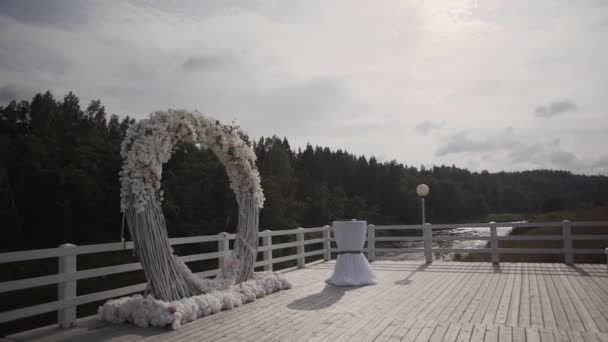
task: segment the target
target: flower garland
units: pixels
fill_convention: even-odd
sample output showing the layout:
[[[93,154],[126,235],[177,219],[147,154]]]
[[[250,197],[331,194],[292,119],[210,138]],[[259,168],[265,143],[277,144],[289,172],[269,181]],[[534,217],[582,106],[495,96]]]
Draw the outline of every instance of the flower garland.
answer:
[[[220,161],[225,165],[231,188],[235,194],[239,204],[248,196],[252,197],[258,208],[263,208],[264,197],[260,182],[260,176],[255,164],[256,158],[254,151],[241,137],[242,134],[238,126],[225,125],[199,112],[189,112],[181,110],[157,111],[148,118],[139,121],[128,130],[121,146],[121,155],[125,160],[120,174],[121,190],[121,209],[124,213],[130,206],[138,212],[142,212],[150,201],[160,205],[163,200],[163,194],[161,189],[162,165],[170,159],[178,142],[193,142],[200,148],[207,148],[213,151]]]
[[[118,324],[128,322],[141,327],[164,327],[169,326],[175,330],[180,328],[182,324],[192,321],[197,318],[217,313],[223,310],[229,310],[260,298],[277,291],[291,288],[291,284],[281,275],[269,272],[256,274],[252,280],[231,287],[225,290],[217,291],[169,302],[158,300],[151,296],[136,295],[129,297],[124,297],[108,301],[98,309],[98,316],[100,320]]]

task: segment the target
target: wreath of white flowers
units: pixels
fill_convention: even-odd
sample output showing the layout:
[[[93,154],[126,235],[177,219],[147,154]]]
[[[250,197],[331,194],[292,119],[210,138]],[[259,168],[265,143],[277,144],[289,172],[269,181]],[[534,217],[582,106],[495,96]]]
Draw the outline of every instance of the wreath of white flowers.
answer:
[[[121,208],[123,212],[130,207],[141,213],[150,201],[160,205],[163,200],[163,193],[161,189],[162,165],[169,160],[178,142],[190,142],[201,148],[209,148],[224,165],[230,182],[230,187],[235,194],[240,206],[244,198],[251,197],[259,208],[263,207],[264,197],[260,182],[260,176],[255,164],[256,158],[254,151],[241,137],[241,132],[238,126],[226,125],[199,112],[189,112],[181,110],[157,111],[148,118],[139,121],[129,129],[121,147],[121,155],[125,160],[120,174],[121,190]]]
[[[225,167],[231,188],[235,194],[239,211],[235,242],[230,256],[225,258],[220,274],[212,287],[244,282],[253,278],[255,260],[257,255],[259,211],[263,205],[264,199],[259,173],[255,164],[256,156],[251,146],[247,144],[239,127],[224,124],[201,113],[181,110],[153,112],[148,119],[143,119],[129,128],[121,147],[121,154],[124,159],[123,167],[120,173],[121,191],[121,210],[125,215],[134,244],[134,250],[141,263],[147,278],[150,291],[157,299],[171,300],[209,291],[209,282],[195,277],[187,266],[175,256],[169,243],[165,220],[162,211],[163,192],[161,186],[163,164],[167,163],[179,142],[190,142],[199,147],[211,150]]]
[[[121,152],[124,162],[120,175],[121,191],[121,210],[125,215],[134,244],[134,250],[140,261],[148,282],[148,296],[137,295],[109,301],[99,308],[99,319],[116,323],[128,321],[142,327],[171,325],[174,330],[195,318],[238,306],[270,293],[291,287],[290,283],[279,274],[269,273],[253,274],[257,254],[259,209],[263,206],[264,199],[254,151],[244,140],[238,127],[224,124],[198,112],[189,112],[181,110],[158,111],[130,127],[121,147]],[[162,207],[163,196],[161,185],[163,164],[167,163],[179,142],[193,142],[197,147],[210,149],[224,165],[239,206],[239,215],[235,242],[230,256],[225,258],[220,275],[214,279],[202,279],[193,274],[187,266],[174,254],[169,242]]]

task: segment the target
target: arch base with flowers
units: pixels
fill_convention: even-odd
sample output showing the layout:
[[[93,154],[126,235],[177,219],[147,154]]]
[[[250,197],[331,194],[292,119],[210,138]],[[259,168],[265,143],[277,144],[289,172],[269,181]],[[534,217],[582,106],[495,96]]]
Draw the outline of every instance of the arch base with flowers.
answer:
[[[99,319],[115,323],[130,322],[139,326],[170,326],[176,330],[181,324],[209,314],[232,308],[279,290],[290,288],[291,284],[279,274],[270,272],[254,273],[254,264],[257,256],[259,213],[264,201],[259,175],[255,163],[256,158],[252,148],[242,138],[238,127],[223,124],[203,114],[196,112],[170,110],[157,112],[130,127],[122,144],[121,151],[124,162],[120,175],[121,187],[121,208],[125,216],[134,245],[134,251],[142,265],[147,281],[146,294],[110,300],[99,308]],[[162,206],[163,194],[161,189],[162,167],[170,158],[179,142],[190,142],[201,148],[210,148],[224,165],[239,208],[238,222],[233,250],[225,260],[219,276],[214,279],[200,279],[174,254],[169,242]]]

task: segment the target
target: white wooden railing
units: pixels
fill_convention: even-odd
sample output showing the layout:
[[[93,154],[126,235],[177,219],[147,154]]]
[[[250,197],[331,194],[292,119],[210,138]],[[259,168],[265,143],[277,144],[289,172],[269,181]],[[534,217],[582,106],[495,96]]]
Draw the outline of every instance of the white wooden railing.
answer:
[[[572,233],[572,228],[581,227],[608,227],[608,221],[600,222],[574,222],[565,221],[542,223],[496,223],[401,225],[369,225],[366,245],[363,250],[370,261],[376,260],[376,253],[394,252],[401,253],[416,252],[424,254],[427,263],[433,262],[433,253],[490,253],[492,262],[499,263],[501,253],[563,254],[565,263],[573,264],[575,254],[602,254],[607,252],[602,248],[594,249],[573,248],[573,240],[601,240],[608,241],[608,235],[581,235]],[[126,250],[134,248],[132,242],[114,243],[79,246],[68,244],[55,248],[12,252],[0,254],[0,264],[50,258],[58,258],[58,274],[0,282],[0,293],[56,284],[58,288],[58,300],[8,311],[0,312],[0,323],[7,322],[52,311],[58,311],[58,324],[62,327],[70,327],[76,322],[76,306],[143,291],[145,287],[145,283],[77,296],[77,280],[104,276],[139,270],[142,268],[139,262],[78,271],[77,255]],[[262,253],[262,258],[254,265],[268,271],[273,271],[273,265],[295,260],[298,268],[306,267],[306,257],[321,256],[323,260],[331,260],[331,252],[338,252],[337,248],[332,247],[331,226],[273,231],[267,230],[259,233],[262,242],[257,251]],[[222,233],[212,236],[199,236],[176,238],[170,239],[171,245],[178,245],[217,242],[217,252],[180,256],[181,260],[187,263],[196,261],[217,259],[219,268],[223,265],[224,258],[229,255],[230,240],[235,238],[235,234]],[[497,231],[501,227],[561,227],[562,235],[526,235],[498,236]],[[508,240],[563,240],[563,248],[499,248],[498,242]],[[433,247],[433,241],[484,240],[489,241],[489,248],[459,249]],[[460,227],[490,230],[489,236],[433,236],[433,230],[451,229]],[[422,241],[423,248],[377,248],[375,243],[384,241]],[[378,233],[382,231],[422,230],[422,234],[415,236],[394,236]],[[274,250],[296,247],[296,254],[277,257],[273,257]],[[273,236],[295,235],[295,241],[273,244]],[[196,274],[201,277],[211,277],[219,274],[220,269],[213,269]],[[306,251],[306,245],[315,245],[323,247]]]
[[[140,262],[83,270],[78,270],[76,261],[77,255],[128,250],[133,248],[133,242],[113,243],[78,246],[71,244],[65,244],[55,248],[12,252],[0,254],[0,264],[50,258],[58,258],[58,274],[0,282],[0,293],[54,284],[58,284],[58,296],[56,301],[36,305],[0,313],[0,323],[11,321],[52,311],[58,311],[58,324],[62,327],[71,327],[76,319],[76,306],[143,291],[145,287],[145,283],[77,296],[77,280],[92,278],[134,271],[142,269]],[[273,231],[267,230],[259,233],[263,243],[257,250],[263,254],[262,260],[256,262],[255,267],[262,267],[267,271],[272,271],[275,264],[296,260],[298,267],[304,267],[306,258],[322,254],[325,260],[329,260],[329,226],[324,227]],[[196,273],[199,277],[210,277],[218,275],[226,257],[230,252],[230,241],[235,239],[235,234],[221,233],[217,235],[185,237],[169,239],[172,246],[210,242],[217,242],[217,252],[180,256],[181,260],[187,263],[197,261],[217,259],[219,268]],[[272,237],[296,234],[295,242],[272,244]],[[296,254],[273,258],[273,251],[293,247],[297,248]],[[322,248],[305,252],[305,245],[323,244]],[[304,234],[317,233],[321,238],[306,239]]]
[[[372,261],[375,259],[375,254],[380,252],[401,253],[416,252],[424,254],[427,263],[433,262],[433,253],[483,253],[490,254],[492,263],[499,263],[501,254],[563,254],[565,264],[574,264],[574,254],[608,254],[608,235],[588,234],[573,234],[572,229],[580,227],[603,227],[608,228],[608,221],[571,222],[567,220],[560,222],[525,222],[450,224],[398,225],[368,226],[368,237],[367,246],[371,246],[371,250],[366,249],[368,259]],[[561,234],[547,235],[516,235],[498,236],[498,228],[543,228],[541,227],[561,228]],[[563,248],[499,248],[499,241],[563,241]],[[433,246],[433,242],[442,241],[461,241],[463,240],[472,240],[489,241],[489,247],[483,248],[438,248]],[[455,229],[456,228],[470,228],[489,231],[489,236],[433,236],[433,230]],[[376,248],[376,243],[382,241],[423,241],[423,248]],[[379,230],[422,230],[422,234],[417,236],[377,236]],[[573,242],[578,240],[597,240],[606,242],[603,248],[573,248]]]

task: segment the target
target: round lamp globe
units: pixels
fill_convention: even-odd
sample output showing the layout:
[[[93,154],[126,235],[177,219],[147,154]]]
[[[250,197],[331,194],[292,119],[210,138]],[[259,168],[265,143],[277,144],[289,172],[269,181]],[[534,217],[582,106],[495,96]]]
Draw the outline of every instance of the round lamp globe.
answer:
[[[421,184],[417,186],[416,191],[419,197],[426,197],[429,193],[430,189],[429,188],[426,184]]]

